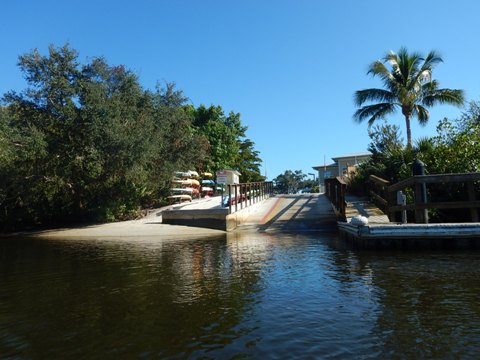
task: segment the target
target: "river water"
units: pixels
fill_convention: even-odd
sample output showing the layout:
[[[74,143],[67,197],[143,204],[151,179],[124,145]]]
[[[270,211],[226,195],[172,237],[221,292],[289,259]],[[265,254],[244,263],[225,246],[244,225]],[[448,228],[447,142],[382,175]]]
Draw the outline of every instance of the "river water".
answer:
[[[344,247],[333,233],[305,233],[298,235],[270,235],[266,233],[248,233],[195,240],[124,239],[94,240],[70,240],[0,239],[0,359],[117,359],[121,358],[170,359],[319,358],[323,359],[396,358],[478,358],[480,351],[480,251],[362,252]]]

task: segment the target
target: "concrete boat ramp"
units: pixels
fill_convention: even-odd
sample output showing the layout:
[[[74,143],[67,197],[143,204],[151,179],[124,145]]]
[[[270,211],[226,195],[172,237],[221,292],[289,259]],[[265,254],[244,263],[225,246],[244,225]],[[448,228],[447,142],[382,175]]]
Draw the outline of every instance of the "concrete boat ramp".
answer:
[[[278,195],[267,200],[259,207],[257,211],[249,215],[242,224],[239,225],[235,231],[239,231],[243,232],[247,231],[272,232],[293,232],[316,231],[337,231],[337,226],[335,214],[328,200],[325,196],[318,194],[296,194],[294,195]]]
[[[208,203],[189,204],[162,212],[163,223],[166,224],[205,227],[227,231],[281,231],[285,232],[300,231],[313,231],[336,230],[336,220],[334,212],[327,198],[319,194],[297,194],[293,195],[279,195],[271,197],[250,206],[243,208],[238,204],[236,212],[229,214],[228,208],[221,207],[218,198],[214,198]]]
[[[234,223],[227,231],[244,232],[250,231],[267,232],[299,232],[338,231],[342,239],[356,247],[365,248],[395,248],[399,249],[418,248],[480,248],[480,223],[415,224],[402,224],[390,222],[387,216],[370,202],[352,197],[347,197],[347,221],[337,221],[335,213],[328,199],[322,194],[296,194],[294,195],[278,195],[267,199],[257,204],[253,207],[237,211]],[[197,226],[208,226],[204,219],[199,221],[198,217],[207,210],[214,211],[210,213],[225,218],[228,211],[219,205],[209,209],[195,209],[197,219],[191,218],[172,223]],[[361,226],[353,225],[350,219],[361,214],[368,219],[368,224]],[[182,209],[178,209],[177,217],[182,213]],[[168,212],[164,212],[164,224],[165,216]]]

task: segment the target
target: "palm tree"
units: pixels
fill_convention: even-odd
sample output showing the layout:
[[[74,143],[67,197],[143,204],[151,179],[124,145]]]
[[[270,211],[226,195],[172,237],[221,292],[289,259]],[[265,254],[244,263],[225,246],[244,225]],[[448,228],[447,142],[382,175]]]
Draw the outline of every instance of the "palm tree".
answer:
[[[367,73],[380,77],[384,85],[384,89],[372,88],[357,91],[354,96],[356,106],[360,108],[354,113],[354,119],[358,122],[368,121],[369,127],[378,119],[383,119],[400,108],[405,118],[407,135],[407,147],[412,148],[411,128],[410,121],[412,117],[416,117],[421,125],[425,125],[429,119],[429,112],[426,108],[438,104],[448,104],[459,106],[464,104],[464,95],[463,90],[453,89],[439,89],[439,83],[432,79],[432,70],[439,63],[443,61],[436,51],[430,51],[425,58],[419,53],[409,54],[406,48],[402,47],[398,53],[388,52],[382,61],[377,60],[371,64]],[[390,68],[386,67],[386,63],[390,64]]]

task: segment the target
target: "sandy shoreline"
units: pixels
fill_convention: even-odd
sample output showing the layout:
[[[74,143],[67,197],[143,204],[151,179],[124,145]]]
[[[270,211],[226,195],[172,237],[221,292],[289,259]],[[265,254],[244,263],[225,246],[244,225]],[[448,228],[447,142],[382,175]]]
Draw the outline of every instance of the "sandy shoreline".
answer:
[[[126,238],[149,237],[158,237],[163,239],[190,238],[225,235],[225,232],[220,230],[163,224],[161,218],[161,212],[152,212],[151,214],[141,219],[111,223],[107,223],[69,228],[64,228],[36,231],[21,232],[8,234],[0,234],[0,237],[24,237],[47,238],[73,238],[77,239],[84,238]]]

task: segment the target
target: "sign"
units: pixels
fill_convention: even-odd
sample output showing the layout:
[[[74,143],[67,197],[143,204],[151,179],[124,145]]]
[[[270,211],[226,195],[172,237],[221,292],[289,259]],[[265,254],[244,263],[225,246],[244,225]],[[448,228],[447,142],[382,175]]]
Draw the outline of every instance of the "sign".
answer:
[[[217,171],[216,176],[217,176],[216,179],[217,184],[226,184],[227,182],[228,176],[227,171],[223,171],[223,170],[221,171]]]
[[[227,182],[227,175],[217,175],[217,176],[216,180],[217,184],[226,184]]]

